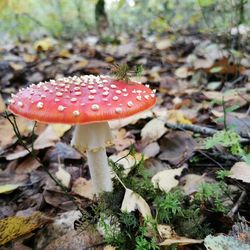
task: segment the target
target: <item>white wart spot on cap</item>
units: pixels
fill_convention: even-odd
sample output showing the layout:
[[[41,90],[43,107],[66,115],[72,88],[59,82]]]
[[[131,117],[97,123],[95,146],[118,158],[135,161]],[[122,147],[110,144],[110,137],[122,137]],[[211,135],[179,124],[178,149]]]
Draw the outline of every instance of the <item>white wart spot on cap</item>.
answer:
[[[74,110],[72,114],[74,114],[72,115],[76,117],[80,115],[80,112],[78,110],[75,110],[75,112]]]
[[[116,113],[121,113],[122,112],[122,108],[121,107],[117,107],[115,110]]]
[[[61,96],[64,94],[61,92],[56,92],[56,96],[60,97]]]
[[[94,111],[98,111],[100,108],[98,104],[93,104],[91,107],[92,110]]]
[[[18,100],[17,104],[19,107],[23,107],[24,106],[23,102],[19,101]]]
[[[131,101],[130,101],[127,103],[128,107],[131,107],[135,104]]]
[[[112,99],[115,101],[117,101],[119,99],[118,96],[114,96]]]
[[[44,107],[44,103],[42,102],[38,102],[37,104],[37,108],[42,109]]]
[[[62,112],[65,108],[63,105],[59,105],[57,109],[58,109],[58,111]]]
[[[74,97],[69,100],[72,102],[76,102],[77,100],[77,98],[74,98]]]

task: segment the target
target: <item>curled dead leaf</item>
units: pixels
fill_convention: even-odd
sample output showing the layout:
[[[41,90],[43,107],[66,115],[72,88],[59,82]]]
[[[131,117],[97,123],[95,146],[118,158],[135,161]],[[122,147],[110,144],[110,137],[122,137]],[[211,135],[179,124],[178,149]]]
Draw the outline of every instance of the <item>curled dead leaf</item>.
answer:
[[[185,165],[181,167],[176,169],[170,169],[161,171],[154,175],[151,180],[155,188],[160,188],[158,189],[162,190],[166,192],[169,192],[172,188],[176,187],[179,183],[179,182],[176,178],[176,176],[180,176],[182,172],[186,167]]]
[[[143,198],[138,194],[133,191],[133,190],[126,188],[125,195],[122,203],[121,210],[123,212],[129,212],[137,210],[141,213],[144,218],[151,217],[152,217],[150,208],[149,206]]]

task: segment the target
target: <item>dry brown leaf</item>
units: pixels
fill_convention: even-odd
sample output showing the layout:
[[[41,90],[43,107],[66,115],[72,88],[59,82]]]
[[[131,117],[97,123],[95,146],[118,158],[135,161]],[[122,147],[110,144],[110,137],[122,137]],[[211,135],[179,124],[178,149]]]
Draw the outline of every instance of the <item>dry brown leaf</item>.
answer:
[[[146,141],[149,143],[158,140],[162,135],[166,133],[167,129],[165,126],[165,124],[162,120],[155,118],[151,120],[142,128],[141,133],[141,135],[142,141]]]
[[[186,175],[180,179],[180,183],[183,183],[183,185],[181,185],[181,187],[186,195],[189,195],[194,193],[198,191],[199,187],[203,184],[207,182],[212,182],[213,180],[207,177],[206,174],[201,175],[193,174],[189,174],[187,175]]]
[[[155,188],[158,188],[163,191],[168,192],[179,184],[179,180],[176,179],[176,176],[180,176],[182,172],[186,166],[182,166],[182,167],[175,169],[170,169],[161,171],[154,175],[151,180]]]
[[[33,157],[29,156],[31,157],[29,157],[19,164],[16,168],[15,172],[19,174],[28,173],[29,173],[34,170],[38,168],[41,164]]]
[[[5,112],[6,108],[6,106],[3,99],[1,93],[0,95],[0,113],[1,113]]]
[[[234,179],[241,180],[246,183],[250,183],[250,165],[249,165],[245,162],[238,162],[233,165],[233,166],[230,170],[230,175],[228,176]]]
[[[13,143],[14,139],[16,139],[16,136],[12,126],[8,120],[6,119],[0,119],[0,127],[1,135],[5,135],[4,136],[0,136],[0,148],[2,148],[2,149],[6,147],[10,144]],[[21,117],[16,117],[16,122],[19,129],[21,135],[28,135],[28,133],[32,131],[33,125],[34,123],[28,120]]]
[[[131,145],[135,143],[135,140],[133,135],[128,131],[127,131],[123,128],[121,128],[121,129],[113,131],[112,136],[113,134],[113,139],[112,141],[114,145],[113,147],[118,151],[118,152],[130,147]]]
[[[246,93],[246,89],[239,89],[235,88],[235,89],[228,91],[224,93],[217,91],[205,91],[201,92],[206,96],[207,99],[212,100],[217,100],[221,101],[223,100],[226,102],[230,102],[231,105],[237,105],[242,106],[246,104],[248,99],[248,95]]]
[[[24,69],[24,65],[23,64],[11,62],[12,63],[9,63],[12,69],[14,69],[14,71],[20,71]]]
[[[121,210],[123,212],[129,212],[137,210],[141,213],[144,218],[151,217],[152,217],[149,205],[146,202],[141,196],[130,189],[126,188],[125,195],[122,203]]]
[[[162,152],[159,156],[160,161],[161,160],[165,160],[169,162],[174,165],[177,165],[184,161],[190,157],[191,157],[196,148],[196,143],[194,139],[192,137],[190,133],[182,131],[175,131],[169,133],[163,137],[160,141],[160,147]]]
[[[183,66],[184,67],[181,67],[175,70],[175,76],[182,79],[185,78],[186,78],[191,75],[193,74],[193,73],[189,71],[187,67]]]
[[[92,186],[92,182],[93,181],[89,180],[84,179],[86,178],[80,177],[79,178],[75,180],[72,186],[72,192],[73,192],[81,196],[89,199],[92,200],[94,195]]]
[[[71,128],[71,126],[70,125],[58,124],[50,124],[52,125],[48,125],[46,129],[41,133],[35,141],[34,144],[34,149],[39,150],[39,149],[43,149],[49,147],[55,146],[56,142],[58,142],[63,134]]]
[[[44,248],[44,250],[67,250],[92,249],[100,250],[104,249],[103,248],[102,244],[100,247],[96,246],[103,242],[103,240],[100,234],[92,230],[88,231],[77,231],[73,230],[58,238],[50,243],[49,245]]]

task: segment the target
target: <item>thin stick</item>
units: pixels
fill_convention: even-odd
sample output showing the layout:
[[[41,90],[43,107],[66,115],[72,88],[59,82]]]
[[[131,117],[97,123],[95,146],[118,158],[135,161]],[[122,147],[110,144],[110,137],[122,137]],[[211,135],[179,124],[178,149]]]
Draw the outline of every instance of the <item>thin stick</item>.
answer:
[[[239,198],[233,207],[228,214],[228,216],[232,218],[234,215],[239,209],[239,208],[241,205],[243,201],[246,196],[246,191],[244,190],[241,194]]]
[[[214,129],[202,126],[190,124],[176,124],[167,122],[165,123],[166,127],[173,129],[182,130],[187,130],[202,134],[211,136],[218,132],[219,130]],[[244,134],[245,139],[241,137],[240,140],[241,143],[250,143],[250,137],[246,137],[248,136]]]

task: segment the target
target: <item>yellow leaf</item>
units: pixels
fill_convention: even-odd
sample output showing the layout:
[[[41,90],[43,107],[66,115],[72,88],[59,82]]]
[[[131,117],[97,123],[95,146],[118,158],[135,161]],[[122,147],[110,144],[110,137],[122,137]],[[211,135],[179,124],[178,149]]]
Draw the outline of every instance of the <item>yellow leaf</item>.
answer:
[[[52,50],[55,44],[56,43],[54,39],[48,37],[43,39],[42,39],[35,42],[34,45],[35,50],[40,51],[45,51]]]
[[[10,217],[0,220],[0,233],[1,231],[0,238],[0,245],[2,245],[21,236],[31,232],[42,225],[52,221],[52,220],[47,217],[45,217],[42,213],[38,212],[34,212],[31,216],[27,217],[16,216]]]
[[[16,71],[20,71],[24,69],[24,65],[17,63],[12,62],[10,63],[9,63],[12,68]]]
[[[4,193],[8,193],[18,188],[19,186],[19,184],[7,184],[3,185],[0,185],[0,194]]]
[[[192,122],[184,117],[184,115],[179,111],[172,110],[174,111],[169,111],[168,122],[176,123],[181,124],[192,124]]]
[[[65,124],[51,124],[52,127],[54,131],[58,137],[62,137],[65,133],[66,132],[71,128],[71,125]]]

